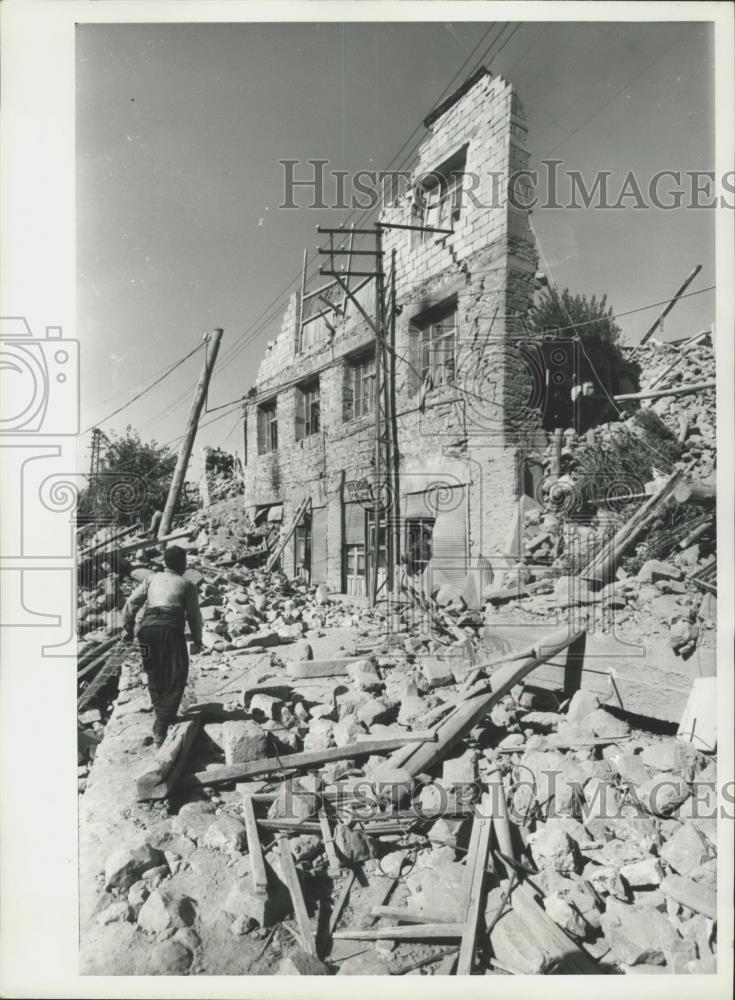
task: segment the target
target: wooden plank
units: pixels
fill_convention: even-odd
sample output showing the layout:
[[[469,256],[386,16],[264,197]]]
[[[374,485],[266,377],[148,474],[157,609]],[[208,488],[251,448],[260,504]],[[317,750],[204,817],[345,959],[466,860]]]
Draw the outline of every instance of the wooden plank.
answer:
[[[418,911],[413,911],[405,907],[382,905],[376,905],[371,908],[370,915],[377,918],[397,919],[407,923],[451,923],[456,922],[451,918],[445,916],[445,915],[432,912]]]
[[[351,868],[342,887],[331,914],[329,926],[329,933],[331,937],[334,933],[335,929],[345,905],[352,886],[356,878],[356,868]]]
[[[702,269],[702,264],[697,264],[687,276],[684,281],[650,327],[646,330],[637,346],[636,351],[647,342],[656,331],[662,328],[664,318],[669,314],[679,300],[687,288]]]
[[[153,538],[147,537],[140,539],[136,539],[119,546],[114,547],[115,551],[123,554],[132,551],[143,548],[158,548],[162,543],[190,537],[198,531],[190,528],[186,530],[181,530],[167,534],[161,538]]]
[[[122,665],[131,653],[130,647],[120,644],[119,648],[110,652],[106,662],[78,698],[77,703],[77,710],[80,711],[109,680],[120,671]]]
[[[451,923],[410,925],[399,927],[371,928],[350,928],[332,933],[335,939],[343,939],[372,941],[385,939],[410,940],[461,938],[464,930],[463,923]]]
[[[114,647],[118,646],[121,642],[119,636],[112,640],[112,646],[106,643],[102,645],[107,647],[102,654],[90,662],[77,672],[77,681],[81,680],[86,676],[92,673],[106,662],[108,658],[114,655],[116,651]],[[121,652],[120,648],[117,652]]]
[[[166,798],[170,793],[183,769],[189,752],[202,726],[202,718],[197,716],[173,726],[169,729],[165,741],[155,754],[152,764],[143,773],[138,775],[136,782],[137,797],[139,801],[158,800]]]
[[[586,634],[586,629],[565,627],[548,635],[537,644],[538,652],[533,656],[517,664],[511,663],[495,671],[490,678],[491,693],[468,698],[437,728],[437,743],[422,743],[402,764],[414,779],[419,773],[427,773],[448,754],[452,747],[467,734],[490,709],[518,683],[545,661],[557,655]]]
[[[538,948],[560,963],[558,970],[560,974],[575,974],[598,975],[600,970],[596,962],[574,942],[536,902],[532,891],[525,882],[516,887],[513,893],[513,908],[523,922]]]
[[[341,865],[335,849],[332,833],[328,818],[325,811],[321,809],[318,815],[325,851],[328,861],[328,875],[331,877],[338,877],[341,871]]]
[[[385,753],[403,747],[410,741],[403,737],[380,739],[348,744],[342,747],[336,747],[275,757],[271,757],[239,764],[222,765],[189,775],[186,780],[187,784],[206,786],[241,780],[247,778],[268,774],[276,774],[298,769],[318,767],[326,763],[379,753]]]
[[[265,571],[270,572],[282,553],[289,541],[302,517],[310,503],[310,497],[306,496],[300,503],[288,528],[285,533],[281,538],[266,562]]]
[[[484,793],[481,799],[478,811],[474,819],[470,848],[467,858],[468,893],[466,903],[466,914],[456,971],[456,975],[470,975],[474,962],[475,946],[481,910],[484,902],[484,885],[493,819],[493,802],[490,794]]]
[[[288,838],[284,836],[279,839],[279,848],[283,871],[292,902],[294,912],[300,931],[304,949],[312,955],[317,956],[316,944],[306,907],[297,870],[292,856]]]
[[[92,649],[86,652],[78,658],[77,663],[78,672],[82,668],[97,660],[102,654],[107,652],[117,645],[120,640],[118,635],[98,644]]]
[[[488,795],[491,799],[493,816],[492,823],[496,841],[500,851],[508,857],[514,857],[512,834],[507,802],[500,768],[495,768],[487,776]]]
[[[263,829],[270,830],[322,834],[322,827],[318,820],[302,820],[287,818],[274,819],[264,818],[257,821],[259,826]],[[373,823],[367,821],[361,823],[361,829],[373,836],[394,835],[405,832],[405,824],[387,822]],[[420,821],[420,817],[415,817],[416,821]]]
[[[346,676],[350,665],[364,660],[365,656],[316,660],[288,661],[287,666],[287,672],[290,678],[297,679],[307,679],[336,676]]]
[[[268,882],[264,859],[254,810],[253,799],[250,794],[244,794],[242,798],[244,823],[245,823],[248,846],[251,863],[251,873],[254,889],[257,895],[267,895]]]
[[[613,396],[614,401],[619,402],[623,401],[651,399],[656,399],[664,397],[678,397],[708,390],[716,388],[716,380],[710,380],[705,382],[688,384],[666,389],[649,390],[633,393],[618,394]]]

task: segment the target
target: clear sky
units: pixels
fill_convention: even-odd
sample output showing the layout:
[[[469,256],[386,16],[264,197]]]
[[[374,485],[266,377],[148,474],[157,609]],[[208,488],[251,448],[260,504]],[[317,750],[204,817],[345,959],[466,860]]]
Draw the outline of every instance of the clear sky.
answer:
[[[284,158],[324,158],[336,169],[384,168],[409,138],[401,162],[424,132],[418,125],[453,81],[462,82],[493,42],[484,64],[516,85],[528,116],[532,165],[550,154],[591,182],[596,170],[609,170],[615,198],[629,169],[646,184],[658,170],[714,170],[713,44],[710,26],[693,24],[519,23],[458,23],[152,25],[84,25],[77,32],[77,226],[78,334],[82,347],[82,426],[121,430],[130,422],[146,438],[165,443],[182,433],[201,360],[201,352],[113,420],[103,419],[196,345],[205,330],[221,325],[225,331],[220,361],[210,389],[210,408],[238,398],[252,386],[265,343],[279,330],[279,315],[260,329],[300,272],[303,249],[316,245],[315,225],[340,225],[348,212],[280,209]],[[704,266],[691,291],[714,284],[714,213],[705,209],[643,210],[536,209],[532,220],[555,282],[576,292],[604,294],[618,313],[667,298],[697,262]],[[707,329],[714,316],[713,291],[682,300],[665,326],[667,339]],[[205,443],[243,450],[236,410],[199,431],[195,452]],[[626,336],[635,342],[657,314],[654,308],[619,319]]]

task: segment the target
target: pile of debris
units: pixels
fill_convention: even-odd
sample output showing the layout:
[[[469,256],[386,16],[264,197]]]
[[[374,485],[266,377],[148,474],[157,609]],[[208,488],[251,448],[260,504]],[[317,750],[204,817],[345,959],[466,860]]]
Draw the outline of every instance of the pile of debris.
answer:
[[[242,465],[240,458],[219,448],[205,447],[202,451],[201,462],[202,472],[199,484],[200,495],[205,509],[211,504],[244,495],[244,479]]]
[[[249,971],[264,957],[279,974],[485,974],[714,972],[716,880],[715,758],[685,740],[639,731],[584,690],[561,704],[546,692],[527,687],[534,670],[584,637],[584,627],[568,626],[522,650],[507,645],[457,598],[442,606],[428,598],[389,631],[385,612],[347,605],[301,580],[229,563],[229,556],[201,529],[195,538],[183,541],[206,621],[205,651],[191,663],[197,689],[226,690],[226,698],[193,702],[157,754],[145,757],[136,784],[140,811],[135,835],[106,856],[100,926],[118,934],[122,925],[145,950],[145,971],[159,974],[210,971],[210,950],[222,961],[222,941],[261,943]],[[111,739],[146,711],[142,680],[131,660],[122,671],[120,699],[110,724]],[[333,633],[345,637],[328,658],[315,658],[314,649]],[[93,768],[86,789],[93,794],[105,777]],[[141,810],[168,802],[171,814]],[[654,584],[671,577],[649,567]],[[369,943],[356,955],[352,941]]]
[[[171,536],[189,553],[187,575],[198,587],[205,628],[202,652],[194,656],[181,717],[157,753],[146,747],[151,710],[135,653],[115,645],[121,602],[134,584],[161,566],[161,548],[141,537],[109,544],[80,577],[80,675],[94,663],[121,675],[113,711],[80,715],[90,742],[80,763],[81,823],[93,903],[85,928],[88,973],[209,974],[279,973],[304,975],[704,973],[716,972],[716,738],[713,709],[715,608],[714,397],[707,388],[596,429],[595,444],[567,433],[551,491],[519,500],[513,572],[488,591],[482,566],[471,571],[465,588],[446,586],[429,595],[404,576],[400,601],[370,609],[264,567],[278,526],[253,525],[236,493],[209,504]],[[653,343],[643,350],[648,384],[667,387],[673,377],[709,381],[712,351],[703,338],[678,350]],[[579,487],[590,454],[602,449],[643,469],[640,496]],[[647,639],[642,658],[625,666],[626,650]],[[568,624],[550,633],[545,626],[561,612]],[[674,698],[680,701],[658,713],[656,698]],[[601,676],[609,686],[604,695],[589,686]],[[611,633],[622,646],[604,646],[600,633]],[[677,420],[686,403],[686,429]]]
[[[219,887],[215,908],[237,941],[294,917],[296,948],[281,943],[279,974],[402,974],[410,971],[505,974],[714,971],[716,892],[715,760],[685,741],[636,732],[584,690],[551,711],[548,700],[524,687],[524,678],[545,657],[530,650],[504,656],[506,667],[467,669],[463,659],[424,657],[414,638],[377,637],[370,655],[313,660],[310,641],[320,629],[284,582],[283,589],[261,589],[261,606],[248,609],[266,640],[265,621],[299,613],[304,636],[243,675],[239,692],[226,702],[195,705],[137,777],[139,800],[172,802],[173,812],[110,853],[103,873],[108,903],[99,922],[133,924],[141,941],[156,944],[160,973],[191,968],[211,930],[201,918],[206,896]],[[217,854],[229,876],[196,890],[191,874],[216,868]],[[556,653],[580,635],[563,630],[537,645]],[[135,701],[139,678],[127,670],[122,707]],[[375,941],[375,947],[349,958],[340,941]],[[186,753],[196,744],[206,763],[183,774]],[[197,659],[197,670],[209,669],[222,650]],[[238,584],[220,607],[240,608]],[[371,631],[362,621],[356,635]]]

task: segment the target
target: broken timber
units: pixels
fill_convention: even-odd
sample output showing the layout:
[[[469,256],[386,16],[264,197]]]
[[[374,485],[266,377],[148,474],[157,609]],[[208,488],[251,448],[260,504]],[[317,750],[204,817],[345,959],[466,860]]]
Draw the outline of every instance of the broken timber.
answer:
[[[301,501],[287,530],[281,538],[273,551],[269,557],[265,567],[265,572],[270,572],[284,550],[310,503],[310,497],[307,496]]]
[[[166,798],[170,793],[183,769],[188,754],[202,726],[202,720],[200,715],[171,727],[162,746],[157,751],[148,769],[138,775],[136,781],[137,797],[139,801],[157,800]]]
[[[332,833],[328,818],[325,811],[323,809],[319,811],[319,820],[325,851],[328,861],[328,875],[331,877],[338,877],[341,871],[341,865],[335,849]]]
[[[262,896],[267,894],[268,881],[266,868],[259,836],[252,796],[244,793],[242,802],[243,806],[243,815],[246,831],[251,868],[251,874],[255,893]]]
[[[390,765],[404,767],[411,777],[428,772],[447,755],[451,748],[469,732],[481,718],[517,684],[537,667],[566,649],[586,634],[586,628],[564,628],[549,635],[537,645],[537,652],[519,664],[511,663],[495,671],[490,678],[491,692],[469,698],[458,706],[451,715],[436,728],[436,743],[424,743],[416,748],[411,747],[391,759]]]
[[[493,806],[491,794],[485,793],[482,797],[479,810],[474,819],[469,851],[467,857],[467,891],[465,920],[456,971],[456,975],[470,975],[474,960],[475,944],[484,896],[484,881],[489,851]]]
[[[102,657],[99,660],[106,659],[106,661],[95,678],[88,685],[78,698],[77,708],[79,712],[105,684],[108,680],[119,672],[125,659],[130,655],[130,648],[124,644],[120,640],[116,640],[116,646]],[[85,670],[92,668],[90,664]]]
[[[304,949],[315,957],[317,953],[315,940],[309,919],[303,894],[297,871],[290,848],[288,837],[282,836],[279,840],[279,848],[283,873],[291,898],[294,912],[300,931]]]
[[[631,547],[660,512],[663,507],[674,494],[682,478],[682,471],[676,470],[666,481],[659,492],[651,496],[618,531],[613,537],[579,574],[580,578],[593,580],[604,584],[613,576],[621,558]]]
[[[317,750],[229,765],[222,765],[192,774],[186,779],[186,783],[204,786],[236,781],[245,778],[320,766],[326,763],[379,753],[386,753],[405,746],[407,742],[416,742],[403,737],[385,739],[368,740],[343,746]]]
[[[455,938],[461,938],[464,930],[464,924],[454,922],[450,923],[417,924],[399,927],[373,928],[351,928],[334,932],[333,937],[337,939],[372,940],[393,939],[400,940],[413,940]]]
[[[666,397],[678,397],[716,388],[716,381],[712,380],[706,382],[689,384],[665,389],[650,390],[646,390],[634,393],[617,394],[612,397],[615,402],[622,402],[635,400],[654,399]]]
[[[513,908],[524,924],[530,937],[535,941],[537,947],[558,963],[557,970],[560,974],[598,975],[601,971],[592,958],[575,943],[535,900],[532,892],[528,885],[524,883],[517,886],[513,893]]]

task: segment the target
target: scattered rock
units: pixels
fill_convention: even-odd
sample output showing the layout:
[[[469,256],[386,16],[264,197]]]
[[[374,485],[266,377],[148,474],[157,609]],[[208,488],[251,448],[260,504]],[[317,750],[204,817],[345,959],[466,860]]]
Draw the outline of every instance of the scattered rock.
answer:
[[[165,863],[164,854],[138,838],[114,851],[108,858],[105,864],[105,887],[108,891],[113,888],[126,889],[138,880],[143,873]]]
[[[251,720],[231,720],[224,723],[222,729],[222,734],[226,764],[244,763],[268,756],[268,738],[259,724]]]
[[[176,929],[192,925],[195,918],[195,911],[193,902],[189,897],[169,890],[157,889],[148,896],[138,914],[138,926],[147,931],[160,934],[172,929]]]
[[[241,852],[247,849],[247,836],[245,824],[236,817],[227,814],[223,814],[216,817],[206,830],[203,843],[207,848],[229,852]]]

